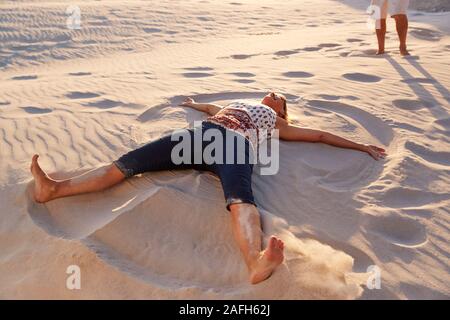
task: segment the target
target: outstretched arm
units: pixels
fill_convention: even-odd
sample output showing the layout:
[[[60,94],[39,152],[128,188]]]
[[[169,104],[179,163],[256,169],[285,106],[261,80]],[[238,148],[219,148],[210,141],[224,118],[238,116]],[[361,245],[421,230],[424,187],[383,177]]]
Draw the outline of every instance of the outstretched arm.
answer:
[[[325,131],[303,128],[298,127],[290,124],[278,116],[276,124],[276,128],[279,129],[279,135],[281,139],[289,141],[321,142],[333,146],[357,150],[368,153],[371,156],[376,160],[386,157],[386,153],[384,149],[373,145],[366,145],[353,142]]]
[[[222,109],[222,106],[216,104],[196,103],[192,98],[188,98],[180,105],[190,107],[199,111],[207,113],[210,115],[214,115]]]

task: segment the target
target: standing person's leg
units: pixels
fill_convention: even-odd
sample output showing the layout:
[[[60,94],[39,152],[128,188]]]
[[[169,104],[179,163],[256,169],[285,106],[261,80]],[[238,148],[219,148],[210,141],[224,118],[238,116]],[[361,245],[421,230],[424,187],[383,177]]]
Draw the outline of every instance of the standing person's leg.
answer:
[[[378,44],[378,50],[376,54],[379,55],[384,54],[385,52],[385,46],[386,26],[386,19],[380,19],[379,22],[379,27],[377,27],[376,32]]]
[[[92,192],[101,191],[117,184],[127,178],[142,173],[150,171],[154,171],[192,168],[193,160],[189,163],[174,164],[172,161],[172,149],[179,141],[172,141],[172,135],[169,134],[157,140],[151,142],[122,156],[117,160],[110,164],[92,170],[84,174],[64,180],[56,180],[52,179],[42,170],[37,161],[39,155],[34,155],[31,164],[31,171],[35,180],[35,184],[34,197],[36,202],[42,203],[58,198]],[[193,130],[180,130],[184,135],[185,140],[193,137]],[[188,158],[192,158],[190,154]]]
[[[378,44],[378,50],[376,54],[380,55],[385,53],[385,47],[386,25],[386,20],[388,12],[388,1],[386,0],[372,0],[371,5],[377,7],[377,11],[379,11],[375,13],[380,16],[376,18],[380,18],[376,21],[376,32]]]
[[[407,10],[409,5],[409,0],[392,0],[392,8],[391,6],[392,14],[392,18],[394,18],[396,23],[396,28],[400,44],[399,48],[400,50],[400,54],[404,56],[410,54],[407,50],[406,39],[407,38],[408,26]]]
[[[400,48],[400,54],[404,56],[409,54],[408,50],[407,49],[406,41],[408,29],[408,20],[407,15],[403,14],[393,16],[396,22],[396,28],[400,43],[399,50]]]

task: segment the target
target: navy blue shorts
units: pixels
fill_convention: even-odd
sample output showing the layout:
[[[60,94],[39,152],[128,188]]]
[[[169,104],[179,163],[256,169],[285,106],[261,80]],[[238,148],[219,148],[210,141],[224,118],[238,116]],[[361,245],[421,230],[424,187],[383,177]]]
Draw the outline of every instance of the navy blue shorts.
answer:
[[[188,160],[181,163],[174,163],[172,156],[172,149],[178,144],[177,150],[179,150],[179,141],[172,141],[172,133],[151,142],[122,156],[117,160],[113,162],[117,167],[126,177],[130,177],[139,174],[153,171],[193,169],[203,171],[210,171],[218,176],[222,185],[226,202],[226,207],[229,211],[229,205],[236,203],[247,203],[255,205],[252,189],[251,180],[253,170],[252,149],[249,141],[241,135],[216,124],[207,121],[203,121],[201,127],[195,127],[191,129],[183,129],[185,134],[190,138],[191,148],[182,150],[179,155]],[[222,150],[221,154],[217,153],[217,157],[218,161],[205,160],[203,156],[206,148],[216,140],[214,138],[206,139],[201,138],[198,147],[194,147],[194,137],[203,137],[203,133],[208,129],[217,129],[223,137],[223,141],[222,148],[219,147],[215,150]],[[232,144],[230,139],[225,138],[225,134],[234,139]],[[234,157],[226,155],[232,150]],[[207,151],[214,149],[210,147]],[[210,153],[215,156],[215,152]]]

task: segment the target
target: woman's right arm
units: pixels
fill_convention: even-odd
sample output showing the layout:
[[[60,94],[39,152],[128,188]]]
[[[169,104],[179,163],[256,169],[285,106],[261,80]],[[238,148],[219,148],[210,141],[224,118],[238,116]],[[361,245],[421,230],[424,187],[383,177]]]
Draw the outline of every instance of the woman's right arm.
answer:
[[[207,113],[210,115],[214,115],[219,112],[222,108],[222,106],[216,104],[196,103],[192,98],[188,98],[180,105],[190,107],[199,111]]]

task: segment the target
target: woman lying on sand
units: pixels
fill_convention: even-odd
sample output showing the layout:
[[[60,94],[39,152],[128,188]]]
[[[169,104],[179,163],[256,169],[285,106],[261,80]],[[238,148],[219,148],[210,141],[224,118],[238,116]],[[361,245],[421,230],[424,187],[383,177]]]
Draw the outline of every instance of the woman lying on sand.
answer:
[[[231,213],[233,233],[242,253],[249,271],[250,283],[255,284],[268,278],[284,258],[283,253],[284,243],[273,235],[265,250],[261,250],[262,233],[259,214],[254,201],[251,185],[253,164],[250,160],[250,150],[254,150],[275,129],[279,129],[279,137],[284,140],[293,141],[320,142],[339,147],[353,149],[365,152],[377,160],[387,155],[384,149],[371,145],[365,145],[353,142],[324,131],[301,128],[290,124],[287,120],[287,109],[286,100],[281,94],[271,93],[264,97],[260,103],[234,102],[225,107],[214,104],[197,103],[191,98],[186,99],[182,106],[190,107],[209,114],[208,120],[202,122],[202,126],[187,130],[192,140],[200,135],[201,139],[200,148],[189,148],[188,155],[191,161],[187,163],[175,164],[172,157],[172,150],[179,142],[173,140],[170,134],[147,144],[122,156],[117,160],[106,166],[92,170],[87,178],[81,176],[59,181],[51,179],[40,167],[37,160],[39,155],[33,155],[31,170],[35,180],[34,200],[41,203],[55,199],[85,193],[104,190],[132,176],[150,171],[184,169],[206,170],[214,173],[220,178],[226,201],[226,207]],[[203,138],[203,134],[210,129],[214,129],[225,136],[229,134],[245,142],[245,150],[239,154],[244,156],[245,162],[236,162],[236,144],[231,147],[227,139],[223,139],[223,160],[212,163],[204,161],[192,161],[198,154],[203,159],[203,152],[211,143],[210,139]],[[225,153],[235,152],[231,164]]]

